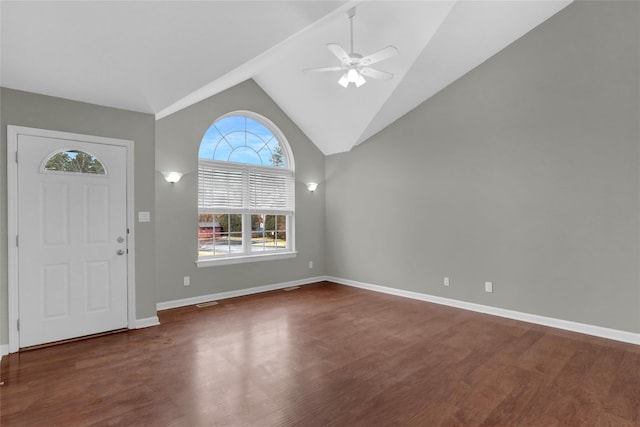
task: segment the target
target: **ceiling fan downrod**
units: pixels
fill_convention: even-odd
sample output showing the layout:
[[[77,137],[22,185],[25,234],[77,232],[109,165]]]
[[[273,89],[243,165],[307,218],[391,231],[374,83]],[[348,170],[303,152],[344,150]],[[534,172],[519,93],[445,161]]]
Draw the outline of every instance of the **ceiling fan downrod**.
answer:
[[[355,15],[355,7],[348,10],[347,14],[349,18],[350,22],[350,53],[353,54],[354,52],[353,31],[353,19]]]

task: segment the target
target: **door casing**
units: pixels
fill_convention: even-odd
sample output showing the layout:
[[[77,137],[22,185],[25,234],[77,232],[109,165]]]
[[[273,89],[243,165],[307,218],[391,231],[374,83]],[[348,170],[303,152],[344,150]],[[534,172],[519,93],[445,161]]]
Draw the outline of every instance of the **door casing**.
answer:
[[[86,143],[97,143],[125,147],[127,164],[126,169],[126,192],[126,204],[128,237],[127,268],[127,314],[128,328],[133,330],[136,326],[135,295],[135,250],[134,213],[134,174],[133,141],[33,128],[10,125],[7,128],[7,180],[8,246],[8,306],[9,354],[19,350],[19,340],[18,321],[19,317],[18,278],[18,253],[16,244],[18,228],[18,171],[16,157],[18,139],[19,135],[27,135],[70,140]]]

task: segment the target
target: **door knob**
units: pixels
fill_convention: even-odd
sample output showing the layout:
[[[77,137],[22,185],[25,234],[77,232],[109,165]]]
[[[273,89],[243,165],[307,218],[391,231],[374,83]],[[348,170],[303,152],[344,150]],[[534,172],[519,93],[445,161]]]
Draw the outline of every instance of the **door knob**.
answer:
[[[117,252],[118,255],[122,255],[126,252],[122,249],[118,249]]]
[[[124,242],[124,238],[121,236],[120,235],[117,239],[118,244],[119,243],[123,243]]]

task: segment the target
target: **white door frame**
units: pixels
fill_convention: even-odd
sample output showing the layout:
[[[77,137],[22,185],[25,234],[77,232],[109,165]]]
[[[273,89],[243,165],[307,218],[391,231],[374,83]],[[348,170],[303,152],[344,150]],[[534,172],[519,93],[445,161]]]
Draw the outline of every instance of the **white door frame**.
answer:
[[[134,176],[133,141],[78,134],[18,126],[7,125],[7,186],[8,254],[8,309],[9,353],[17,352],[19,348],[19,334],[17,323],[19,316],[18,273],[18,252],[16,244],[18,229],[18,195],[17,144],[19,135],[26,135],[71,140],[86,143],[97,143],[124,147],[126,151],[127,197],[126,203],[128,236],[127,267],[127,301],[128,329],[134,329],[136,322],[135,299],[135,249],[134,216]]]

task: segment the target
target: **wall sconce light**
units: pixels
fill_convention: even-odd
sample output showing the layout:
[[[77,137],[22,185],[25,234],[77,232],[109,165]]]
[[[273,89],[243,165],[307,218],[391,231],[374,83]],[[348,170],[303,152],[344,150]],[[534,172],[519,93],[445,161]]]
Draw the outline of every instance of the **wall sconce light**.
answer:
[[[163,172],[164,177],[167,182],[173,184],[179,182],[183,174],[179,172],[172,171],[170,172]]]
[[[307,183],[307,187],[309,192],[314,192],[317,188],[318,184],[313,182],[309,182],[311,183]]]

